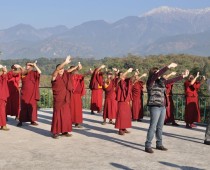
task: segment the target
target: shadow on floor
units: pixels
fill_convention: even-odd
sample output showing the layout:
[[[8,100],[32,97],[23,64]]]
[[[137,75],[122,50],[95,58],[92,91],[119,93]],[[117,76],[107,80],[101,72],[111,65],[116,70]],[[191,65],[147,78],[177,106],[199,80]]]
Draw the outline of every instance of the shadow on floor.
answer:
[[[160,163],[167,166],[175,168],[179,168],[181,170],[204,170],[206,169],[202,169],[193,167],[185,166],[180,166],[172,163],[160,161],[158,162]]]

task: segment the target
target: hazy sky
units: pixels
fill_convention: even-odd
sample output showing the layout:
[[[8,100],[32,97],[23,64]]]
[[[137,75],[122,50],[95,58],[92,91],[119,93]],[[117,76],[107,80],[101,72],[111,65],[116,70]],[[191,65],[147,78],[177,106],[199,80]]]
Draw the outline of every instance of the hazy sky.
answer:
[[[84,22],[92,20],[98,20],[102,19],[108,22],[114,22],[127,16],[138,16],[154,8],[162,6],[179,7],[179,8],[188,9],[203,8],[210,7],[210,0],[0,0],[0,29],[4,29],[15,25],[21,23],[25,24],[29,24],[37,28],[49,27],[59,25],[65,25],[70,28],[74,26],[78,25]]]

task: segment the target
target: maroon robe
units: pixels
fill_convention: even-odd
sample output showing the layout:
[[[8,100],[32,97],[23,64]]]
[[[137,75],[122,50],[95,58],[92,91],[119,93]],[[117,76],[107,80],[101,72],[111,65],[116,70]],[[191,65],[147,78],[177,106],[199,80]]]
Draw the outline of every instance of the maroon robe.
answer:
[[[198,91],[200,87],[200,82],[196,81],[192,86],[190,83],[191,82],[187,80],[184,84],[185,88],[185,95],[186,99],[185,110],[185,122],[189,124],[192,124],[194,122],[200,122],[200,110],[198,98]]]
[[[82,96],[85,95],[84,77],[83,75],[77,74],[69,74],[69,81],[71,81],[72,87],[70,101],[70,106],[72,121],[72,123],[79,124],[81,124],[83,122],[82,107]]]
[[[132,105],[132,117],[134,120],[138,120],[143,118],[143,97],[142,99],[143,93],[143,83],[142,81],[138,81],[134,83],[132,87],[132,98],[133,96]]]
[[[132,99],[132,83],[130,79],[126,79],[124,80],[120,80],[120,81],[117,86],[116,93],[116,99],[118,102],[118,108],[116,120],[115,124],[115,128],[122,129],[130,128],[131,126],[131,118],[132,116],[130,102]]]
[[[100,72],[96,72],[97,69],[95,69],[92,75],[89,87],[91,90],[92,91],[91,96],[91,101],[90,110],[95,111],[96,111],[100,112],[102,109],[103,93],[102,87],[103,83],[103,74]]]
[[[7,99],[9,95],[7,82],[8,78],[7,74],[2,74],[0,77],[0,126],[6,126],[6,105]]]
[[[166,87],[166,96],[167,104],[168,104],[166,108],[166,112],[165,123],[175,123],[174,114],[174,112],[173,114],[175,108],[172,96],[172,93],[173,83],[169,83],[171,84],[167,84]]]
[[[7,100],[6,111],[7,115],[9,115],[19,117],[20,109],[20,100],[19,83],[21,78],[20,74],[16,74],[16,75],[12,72],[14,71],[10,71],[6,74],[8,74],[8,82],[9,96]]]
[[[58,75],[54,81],[52,81],[53,100],[53,114],[51,128],[51,132],[54,134],[64,133],[67,132],[71,132],[72,130],[71,116],[70,112],[69,97],[70,93],[69,92],[67,89],[68,78],[67,77],[67,72],[65,71],[63,75],[63,76]]]
[[[22,79],[21,98],[21,107],[20,116],[19,118],[20,122],[32,122],[37,121],[37,101],[39,100],[40,96],[39,92],[39,88],[40,74],[36,71],[29,71],[27,75],[23,76],[22,75]]]
[[[116,119],[117,109],[116,93],[115,90],[115,80],[113,80],[109,83],[108,87],[103,87],[103,88],[105,92],[105,99],[104,106],[103,115],[103,119],[107,119],[105,118],[112,119]]]

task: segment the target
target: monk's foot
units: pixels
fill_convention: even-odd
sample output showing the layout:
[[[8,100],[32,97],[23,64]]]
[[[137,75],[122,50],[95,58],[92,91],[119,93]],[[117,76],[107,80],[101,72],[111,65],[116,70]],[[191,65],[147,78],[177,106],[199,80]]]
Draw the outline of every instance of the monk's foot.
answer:
[[[11,129],[7,128],[7,126],[3,126],[2,128],[1,126],[1,130],[8,131]]]
[[[192,127],[191,128],[190,124],[186,124],[186,128],[187,128],[191,129]]]
[[[17,117],[14,119],[17,121],[19,121],[19,118]]]
[[[19,127],[23,126],[22,125],[22,122],[20,122],[16,125]]]
[[[137,119],[134,119],[131,121],[136,122],[137,122]]]
[[[79,124],[75,124],[75,128],[82,128],[84,127]]]
[[[194,127],[198,127],[196,125],[192,123],[190,126],[193,128]]]
[[[115,125],[115,123],[111,120],[110,119],[109,124],[111,124]]]
[[[123,130],[119,130],[118,134],[121,135],[125,135],[125,132]]]
[[[139,119],[136,121],[141,122],[142,122],[142,119]]]
[[[63,135],[61,136],[67,137],[71,137],[73,135],[68,133],[69,132],[65,132],[61,134]]]
[[[172,126],[178,126],[180,125],[175,122],[174,123],[173,121]]]
[[[52,137],[54,139],[59,139],[59,135],[57,134],[53,134]]]
[[[131,132],[126,129],[122,130],[125,132],[123,133],[129,133]]]
[[[94,115],[95,114],[94,111],[91,111],[91,115]]]
[[[100,111],[97,111],[97,113],[102,114],[102,110],[98,110]]]
[[[35,122],[31,122],[31,125],[36,126],[39,124]]]
[[[100,124],[105,125],[106,125],[106,121],[104,121]]]

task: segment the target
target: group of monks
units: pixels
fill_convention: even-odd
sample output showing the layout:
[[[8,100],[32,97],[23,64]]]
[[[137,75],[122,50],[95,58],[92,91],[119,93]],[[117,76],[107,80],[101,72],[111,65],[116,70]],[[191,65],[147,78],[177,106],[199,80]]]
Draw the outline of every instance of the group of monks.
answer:
[[[104,64],[100,67],[95,69],[92,75],[89,88],[92,90],[91,101],[91,113],[94,114],[94,111],[101,112],[102,108],[103,90],[105,93],[105,98],[103,112],[103,120],[102,125],[106,124],[106,119],[108,118],[110,124],[115,124],[115,128],[119,129],[119,135],[123,135],[130,132],[126,129],[131,127],[131,121],[141,121],[144,115],[143,110],[143,98],[144,82],[140,79],[147,76],[146,72],[140,76],[138,69],[129,77],[126,75],[134,70],[132,68],[128,69],[125,73],[120,72],[115,68],[113,68],[113,72],[105,71],[105,76],[101,69],[105,68]],[[197,76],[190,75],[188,79],[184,82],[186,100],[185,115],[186,128],[191,128],[195,127],[194,122],[200,122],[200,111],[198,97],[198,91],[201,85],[204,81],[206,77],[202,77],[201,81],[198,81],[199,73],[197,73]],[[165,93],[168,106],[167,104],[166,110],[165,125],[170,123],[174,126],[180,126],[175,122],[174,113],[174,108],[173,95],[172,90],[174,82],[166,84],[166,89]],[[172,73],[163,76],[163,78],[167,80],[170,77],[176,75],[176,72],[170,72]],[[116,119],[115,123],[112,119]]]
[[[89,86],[91,93],[91,102],[90,106],[91,114],[95,114],[95,111],[99,113],[103,113],[103,118],[102,125],[107,124],[106,119],[109,119],[109,124],[114,124],[116,129],[119,129],[118,134],[123,135],[130,132],[126,129],[131,128],[131,121],[141,121],[144,115],[143,110],[143,98],[144,82],[140,79],[147,76],[145,73],[140,76],[138,69],[134,70],[130,67],[127,71],[122,72],[115,68],[109,71],[105,68],[105,64],[93,70],[86,74],[92,74]],[[37,126],[37,102],[39,99],[39,84],[41,71],[35,62],[33,63],[27,63],[24,68],[17,64],[11,65],[11,70],[7,72],[7,67],[0,65],[0,126],[2,130],[9,130],[6,125],[6,119],[7,115],[15,116],[19,122],[16,126],[22,126],[24,122],[30,122],[32,126]],[[56,139],[61,135],[67,137],[71,136],[72,124],[73,124],[78,128],[82,128],[83,119],[82,110],[82,96],[85,95],[85,88],[84,77],[86,76],[78,73],[82,68],[80,61],[77,66],[72,66],[66,70],[63,68],[71,62],[71,56],[68,56],[63,63],[57,65],[52,75],[51,81],[53,94],[53,113],[51,129],[52,137]],[[195,127],[194,122],[200,122],[200,112],[198,98],[198,91],[205,78],[203,77],[201,81],[198,81],[199,73],[197,73],[196,77],[191,76],[184,82],[186,100],[185,115],[186,128],[191,128]],[[173,83],[166,85],[166,96],[168,105],[166,109],[165,125],[171,123],[175,126],[178,126],[173,116],[174,108],[172,93]],[[173,72],[163,76],[165,80],[177,73]],[[128,73],[132,73],[132,75],[128,78]],[[21,83],[21,91],[18,90]],[[103,95],[105,99],[103,105]]]
[[[15,116],[16,120],[20,120],[17,126],[22,126],[22,122],[30,122],[31,124],[32,125],[37,126],[37,100],[38,102],[40,96],[39,91],[39,84],[41,71],[36,64],[36,60],[34,63],[26,63],[26,66],[24,68],[17,64],[15,64],[11,66],[11,70],[7,72],[7,70],[6,66],[4,66],[0,65],[0,124],[1,130],[9,130],[9,129],[6,125],[7,115]],[[20,83],[22,84],[21,93],[20,93],[19,89]]]

